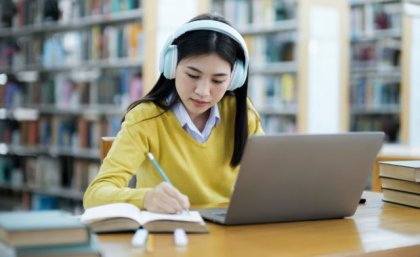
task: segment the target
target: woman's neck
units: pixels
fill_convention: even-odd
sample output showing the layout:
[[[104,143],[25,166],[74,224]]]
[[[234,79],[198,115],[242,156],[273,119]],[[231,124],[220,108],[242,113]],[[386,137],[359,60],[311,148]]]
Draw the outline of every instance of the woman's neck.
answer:
[[[190,115],[190,117],[192,121],[199,131],[201,132],[203,131],[206,124],[209,118],[211,109],[210,109],[205,112],[201,114],[195,116],[195,117]]]

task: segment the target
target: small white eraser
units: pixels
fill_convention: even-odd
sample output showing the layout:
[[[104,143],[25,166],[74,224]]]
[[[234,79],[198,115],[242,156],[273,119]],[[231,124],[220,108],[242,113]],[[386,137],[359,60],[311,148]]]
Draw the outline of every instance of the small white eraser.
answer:
[[[145,229],[138,229],[135,233],[133,237],[131,242],[133,247],[145,247],[146,245],[148,235],[148,231]]]
[[[188,240],[187,235],[184,229],[183,229],[177,228],[179,229],[175,229],[174,233],[174,237],[175,245],[178,246],[186,246],[188,244]]]

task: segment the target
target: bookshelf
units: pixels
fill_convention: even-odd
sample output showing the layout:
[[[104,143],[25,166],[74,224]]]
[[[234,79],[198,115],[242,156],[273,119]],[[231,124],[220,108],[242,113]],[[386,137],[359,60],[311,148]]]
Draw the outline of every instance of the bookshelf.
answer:
[[[413,72],[415,61],[419,59],[419,55],[415,49],[415,44],[418,40],[419,34],[418,29],[412,25],[418,23],[419,12],[418,10],[420,2],[416,1],[367,0],[367,1],[350,1],[351,10],[350,21],[351,36],[350,45],[351,50],[350,71],[350,131],[357,131],[381,130],[386,132],[386,143],[400,143],[414,145],[420,145],[420,138],[413,132],[420,129],[418,121],[419,114],[416,97],[419,89],[418,83],[419,79]]]
[[[101,136],[115,136],[120,127],[120,122],[127,106],[150,90],[157,77],[157,57],[164,40],[157,31],[166,30],[170,33],[179,25],[201,12],[208,10],[208,1],[182,0],[189,8],[174,10],[172,1],[136,0],[57,0],[13,0],[0,2],[0,101],[0,197],[9,200],[0,202],[0,209],[64,209],[77,213],[81,212],[83,193],[88,184],[96,174],[100,166],[99,145]],[[163,26],[158,18],[163,15],[174,23]]]
[[[267,134],[301,132],[318,133],[343,131],[347,129],[347,122],[346,114],[348,110],[347,100],[348,67],[346,63],[348,58],[347,43],[348,34],[347,25],[348,10],[346,1],[313,0],[308,1],[288,0],[212,0],[212,10],[222,14],[234,25],[245,38],[250,54],[249,96],[262,117],[263,126]]]
[[[21,0],[9,2],[15,7],[7,10],[14,10],[13,15],[8,19],[2,21],[0,28],[0,74],[8,80],[0,86],[0,194],[17,201],[9,201],[2,209],[67,209],[74,211],[80,210],[84,190],[99,168],[99,138],[104,135],[115,135],[119,129],[121,118],[127,105],[132,101],[141,97],[143,90],[143,80],[142,69],[145,57],[144,48],[145,35],[143,27],[144,16],[142,0],[98,1],[65,0],[55,1],[42,0],[36,1]],[[6,9],[0,8],[2,16],[6,13]]]

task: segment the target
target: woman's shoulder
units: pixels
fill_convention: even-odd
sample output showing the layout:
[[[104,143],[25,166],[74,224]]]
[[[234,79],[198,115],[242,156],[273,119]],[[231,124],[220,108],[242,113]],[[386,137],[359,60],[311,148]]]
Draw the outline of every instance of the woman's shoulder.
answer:
[[[125,116],[125,121],[129,123],[138,123],[143,121],[150,120],[153,118],[158,116],[165,112],[164,110],[154,103],[150,101],[151,102],[143,102],[139,104],[127,112]]]

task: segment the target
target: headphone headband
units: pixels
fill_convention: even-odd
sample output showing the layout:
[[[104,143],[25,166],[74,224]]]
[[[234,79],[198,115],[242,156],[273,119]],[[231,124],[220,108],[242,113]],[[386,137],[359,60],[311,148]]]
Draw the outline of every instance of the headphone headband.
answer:
[[[238,43],[239,43],[244,53],[245,58],[244,63],[238,66],[244,66],[238,68],[234,67],[232,72],[235,72],[236,68],[241,70],[239,78],[235,75],[235,86],[229,90],[233,90],[241,86],[245,81],[247,74],[249,60],[249,56],[245,41],[238,31],[237,31],[232,27],[222,22],[211,20],[199,20],[184,24],[171,35],[167,40],[164,45],[160,55],[159,65],[159,69],[168,79],[175,77],[172,71],[168,73],[172,74],[166,74],[165,70],[167,70],[166,66],[170,66],[174,70],[177,62],[176,58],[170,58],[170,60],[164,60],[168,57],[168,52],[175,52],[177,57],[176,45],[172,45],[175,39],[186,33],[190,31],[202,30],[206,30],[215,31],[226,35]]]

